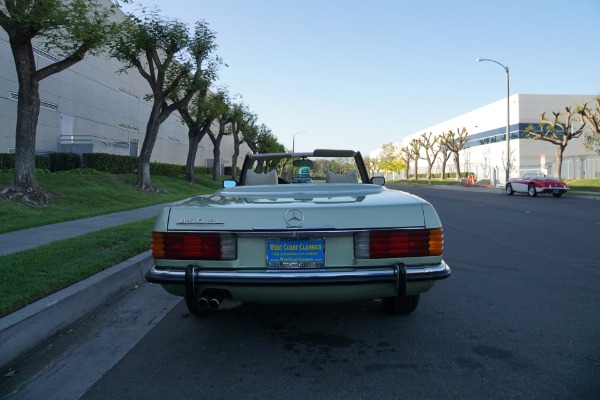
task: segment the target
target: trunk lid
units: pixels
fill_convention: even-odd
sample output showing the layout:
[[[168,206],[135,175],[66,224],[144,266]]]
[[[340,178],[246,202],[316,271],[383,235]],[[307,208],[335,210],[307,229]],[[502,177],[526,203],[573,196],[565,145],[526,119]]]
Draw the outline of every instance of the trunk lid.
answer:
[[[171,231],[219,230],[234,231],[296,229],[355,229],[378,228],[419,227],[439,227],[440,222],[432,206],[420,198],[400,191],[390,190],[380,186],[361,184],[318,184],[264,186],[244,186],[220,190],[213,194],[197,196],[180,202],[164,209],[156,224]]]

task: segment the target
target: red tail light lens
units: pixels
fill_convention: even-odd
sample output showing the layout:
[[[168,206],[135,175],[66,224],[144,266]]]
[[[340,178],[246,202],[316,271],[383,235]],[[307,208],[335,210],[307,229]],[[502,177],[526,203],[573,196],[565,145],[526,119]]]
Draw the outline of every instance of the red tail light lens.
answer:
[[[236,258],[236,243],[234,234],[207,232],[209,233],[174,233],[152,232],[152,249],[153,257],[157,259],[214,260],[232,260]]]
[[[443,228],[437,228],[434,229],[381,230],[360,232],[355,235],[355,258],[368,259],[412,257],[438,256],[443,254]]]

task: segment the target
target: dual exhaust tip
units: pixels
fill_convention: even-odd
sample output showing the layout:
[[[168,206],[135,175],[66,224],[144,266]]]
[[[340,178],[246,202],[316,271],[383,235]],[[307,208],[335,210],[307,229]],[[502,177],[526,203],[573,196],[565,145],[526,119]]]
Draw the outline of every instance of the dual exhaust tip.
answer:
[[[220,292],[216,292],[212,293],[207,293],[202,297],[200,297],[197,301],[198,306],[203,309],[218,309],[222,302],[224,298],[224,294]]]

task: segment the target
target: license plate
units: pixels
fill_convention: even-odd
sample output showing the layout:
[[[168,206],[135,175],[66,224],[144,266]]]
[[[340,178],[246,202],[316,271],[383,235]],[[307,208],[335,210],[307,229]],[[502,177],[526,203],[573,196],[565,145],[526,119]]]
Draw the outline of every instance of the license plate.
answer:
[[[266,243],[267,253],[267,268],[272,269],[312,269],[325,268],[324,256],[325,248],[324,239],[289,240],[277,239],[267,239]]]

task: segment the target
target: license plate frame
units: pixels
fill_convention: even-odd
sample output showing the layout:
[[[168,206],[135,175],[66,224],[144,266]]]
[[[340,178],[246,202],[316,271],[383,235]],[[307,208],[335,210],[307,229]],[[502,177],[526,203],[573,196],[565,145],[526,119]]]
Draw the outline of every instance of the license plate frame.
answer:
[[[266,265],[267,269],[287,270],[306,269],[312,270],[325,268],[325,242],[324,238],[291,239],[284,238],[269,238],[265,240],[266,252]]]

